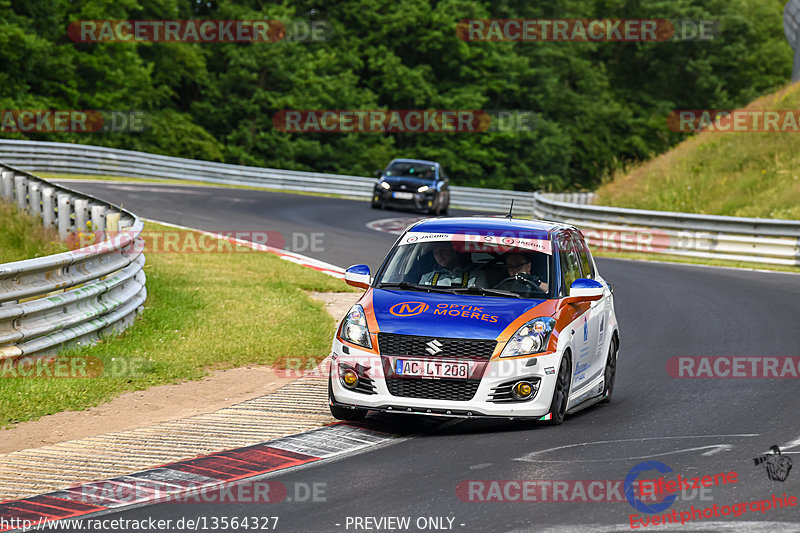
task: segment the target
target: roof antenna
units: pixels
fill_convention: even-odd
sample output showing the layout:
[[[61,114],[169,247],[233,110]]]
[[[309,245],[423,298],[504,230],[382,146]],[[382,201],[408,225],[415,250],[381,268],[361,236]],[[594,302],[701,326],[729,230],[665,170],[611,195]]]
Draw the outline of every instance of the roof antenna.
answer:
[[[512,198],[508,214],[504,217],[507,218],[511,219],[513,218],[513,214],[512,213],[513,209],[514,199]]]

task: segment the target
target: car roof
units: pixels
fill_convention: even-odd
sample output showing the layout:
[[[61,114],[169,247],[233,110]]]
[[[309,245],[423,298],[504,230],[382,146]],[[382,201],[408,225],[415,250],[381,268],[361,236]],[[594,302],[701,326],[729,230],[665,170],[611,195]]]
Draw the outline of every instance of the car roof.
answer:
[[[417,163],[427,165],[433,165],[435,166],[440,164],[434,161],[415,159],[398,158],[400,159],[393,159],[389,164],[400,162],[409,163]]]
[[[579,231],[575,226],[551,221],[483,216],[474,216],[472,217],[452,217],[424,219],[409,228],[408,231],[431,233],[462,233],[467,232],[480,235],[522,231],[541,234],[543,238],[551,232],[562,230]]]

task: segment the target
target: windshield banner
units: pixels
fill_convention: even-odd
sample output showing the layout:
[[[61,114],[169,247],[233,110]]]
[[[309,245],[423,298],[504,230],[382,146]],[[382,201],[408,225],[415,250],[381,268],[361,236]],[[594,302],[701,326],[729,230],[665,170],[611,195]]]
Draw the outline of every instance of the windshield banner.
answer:
[[[507,231],[499,235],[490,234],[460,234],[409,232],[403,237],[399,245],[404,245],[431,242],[452,242],[455,250],[459,252],[498,252],[503,253],[516,248],[534,251],[552,255],[551,242],[546,238],[541,238],[541,234],[530,232],[530,237],[525,236],[525,231],[511,233]]]

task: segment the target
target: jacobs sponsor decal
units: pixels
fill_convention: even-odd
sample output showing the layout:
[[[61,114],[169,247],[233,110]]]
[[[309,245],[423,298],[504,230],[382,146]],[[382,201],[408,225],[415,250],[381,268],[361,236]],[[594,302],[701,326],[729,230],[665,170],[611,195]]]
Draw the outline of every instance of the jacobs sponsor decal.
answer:
[[[429,305],[423,302],[402,302],[392,306],[389,311],[392,315],[400,317],[409,317],[418,315],[428,310],[429,309]]]

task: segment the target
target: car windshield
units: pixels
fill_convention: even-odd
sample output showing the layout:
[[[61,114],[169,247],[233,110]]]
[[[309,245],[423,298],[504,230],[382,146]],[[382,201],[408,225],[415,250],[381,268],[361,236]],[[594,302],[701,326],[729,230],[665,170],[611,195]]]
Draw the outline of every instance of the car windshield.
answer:
[[[407,162],[395,162],[388,167],[384,173],[388,177],[410,177],[429,180],[433,180],[435,176],[435,168],[433,165],[427,164]]]
[[[408,233],[392,252],[388,261],[376,279],[376,287],[383,288],[416,291],[538,299],[549,298],[555,286],[549,241],[534,239],[514,239],[476,235],[428,235],[420,238]],[[419,241],[427,237],[431,240]],[[511,245],[503,243],[513,241]]]

